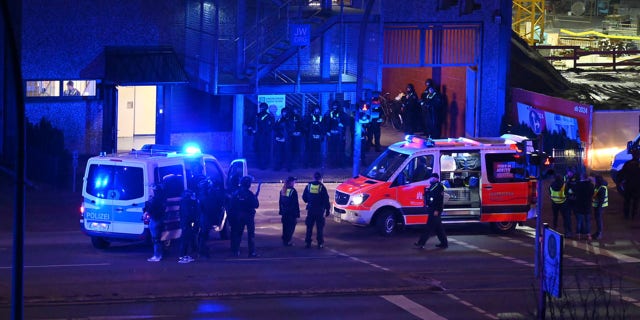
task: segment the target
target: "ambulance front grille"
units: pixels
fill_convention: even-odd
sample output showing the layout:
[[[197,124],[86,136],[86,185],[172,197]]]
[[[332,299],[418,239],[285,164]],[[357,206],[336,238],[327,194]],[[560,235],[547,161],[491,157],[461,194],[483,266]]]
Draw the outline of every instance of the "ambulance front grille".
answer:
[[[345,205],[348,203],[349,199],[349,195],[345,193],[338,191],[336,191],[335,198],[335,200],[336,204],[341,205]]]

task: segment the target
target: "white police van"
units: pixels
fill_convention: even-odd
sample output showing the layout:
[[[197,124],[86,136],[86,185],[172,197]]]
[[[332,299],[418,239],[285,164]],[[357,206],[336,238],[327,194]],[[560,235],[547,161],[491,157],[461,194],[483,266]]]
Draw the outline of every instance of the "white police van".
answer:
[[[631,154],[632,150],[640,150],[640,134],[638,134],[632,141],[628,141],[626,149],[616,154],[613,159],[610,174],[613,181],[617,183],[617,173],[621,170],[626,161],[633,159]]]
[[[145,203],[153,194],[153,184],[164,182],[167,195],[167,211],[162,240],[170,240],[180,237],[179,220],[179,203],[184,189],[194,187],[188,185],[191,176],[203,173],[213,184],[226,189],[237,183],[242,176],[247,175],[247,166],[245,158],[232,161],[226,174],[215,156],[201,153],[198,147],[188,146],[183,149],[174,146],[146,145],[139,149],[124,154],[110,155],[103,154],[88,159],[83,181],[81,213],[80,225],[85,234],[91,237],[92,245],[97,248],[106,248],[114,241],[132,241],[149,240],[148,219],[144,212]]]

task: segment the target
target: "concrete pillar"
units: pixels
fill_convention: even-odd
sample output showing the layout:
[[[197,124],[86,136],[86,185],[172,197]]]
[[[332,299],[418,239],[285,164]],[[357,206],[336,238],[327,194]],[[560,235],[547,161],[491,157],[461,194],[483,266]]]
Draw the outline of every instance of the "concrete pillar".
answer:
[[[233,141],[232,152],[234,158],[239,158],[243,157],[243,142],[244,144],[243,134],[244,100],[244,95],[235,95],[233,105],[233,118],[232,137]]]

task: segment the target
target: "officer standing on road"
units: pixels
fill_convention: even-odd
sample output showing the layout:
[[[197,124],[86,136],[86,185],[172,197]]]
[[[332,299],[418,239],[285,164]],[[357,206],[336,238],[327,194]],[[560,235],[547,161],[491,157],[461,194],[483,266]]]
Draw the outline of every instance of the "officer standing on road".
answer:
[[[179,256],[178,263],[189,263],[194,261],[194,259],[190,253],[193,252],[196,246],[196,233],[195,229],[198,224],[197,219],[199,215],[198,208],[198,203],[194,192],[188,189],[183,192],[183,193],[180,203],[180,224],[181,230]]]
[[[279,194],[279,215],[281,215],[282,229],[282,240],[284,246],[293,246],[292,237],[295,231],[297,220],[300,216],[300,211],[299,207],[298,194],[294,186],[296,178],[291,176],[286,179],[286,180]]]
[[[549,189],[551,201],[553,217],[553,228],[556,229],[557,227],[559,215],[561,215],[563,223],[563,229],[566,236],[571,236],[572,232],[571,217],[570,213],[567,209],[566,195],[565,193],[566,189],[566,185],[564,181],[562,176],[558,174],[555,177],[554,182],[550,185]]]
[[[324,236],[323,231],[325,224],[325,217],[329,216],[330,208],[330,204],[327,189],[321,181],[322,175],[318,172],[314,172],[314,181],[307,184],[302,196],[303,200],[307,205],[307,216],[305,220],[306,228],[307,226],[305,240],[307,249],[311,247],[313,230],[314,225],[316,225],[317,237],[317,242],[318,248],[324,248]]]
[[[568,224],[571,224],[570,220],[573,214],[575,214],[577,202],[576,204],[576,188],[578,181],[576,174],[575,169],[571,168],[567,168],[565,179],[565,185],[566,183],[565,192],[567,201],[566,202],[566,210],[568,213]],[[572,233],[567,233],[569,234],[565,234],[565,237],[570,238],[572,237]]]
[[[307,137],[307,150],[305,153],[307,157],[305,163],[314,168],[320,168],[322,156],[321,151],[322,143],[325,132],[323,125],[323,119],[320,108],[319,106],[315,105],[312,109],[312,113],[306,117],[305,126],[308,130]]]
[[[255,248],[255,218],[256,210],[259,206],[258,198],[260,190],[260,183],[255,194],[250,190],[251,184],[253,179],[249,176],[243,176],[240,181],[240,187],[233,193],[229,202],[229,217],[231,224],[231,247],[232,255],[236,257],[240,255],[239,249],[245,226],[247,229],[247,239],[249,252],[248,257],[258,257]]]
[[[422,249],[431,235],[432,232],[435,232],[440,242],[436,247],[441,248],[448,248],[448,240],[442,224],[441,215],[443,211],[444,201],[444,186],[440,182],[438,173],[432,173],[429,182],[429,186],[425,188],[424,197],[424,203],[428,216],[427,223],[424,232],[419,239],[414,245]]]
[[[214,182],[209,179],[199,182],[199,189],[197,194],[200,211],[200,216],[198,220],[199,226],[197,241],[198,239],[198,253],[200,257],[210,258],[209,249],[207,243],[210,231],[213,225],[221,226],[224,211],[225,191],[220,182]]]
[[[607,183],[601,175],[595,175],[595,186],[592,204],[595,220],[596,232],[592,236],[593,240],[598,240],[602,237],[603,225],[603,216],[602,216],[604,208],[608,207],[608,194]]]
[[[403,117],[406,121],[405,132],[407,134],[412,134],[416,132],[425,130],[421,124],[421,112],[419,103],[419,99],[416,93],[415,88],[413,84],[409,83],[407,85],[405,93],[401,99],[402,105],[402,109]]]
[[[162,183],[157,183],[153,185],[153,194],[149,200],[145,203],[144,212],[148,214],[149,218],[149,229],[153,245],[153,256],[146,260],[150,262],[159,262],[163,256],[163,251],[161,239],[162,226],[165,214],[166,206],[166,197]]]
[[[260,111],[256,116],[256,121],[254,133],[255,135],[254,144],[254,148],[256,155],[256,160],[258,164],[258,168],[262,170],[266,169],[268,166],[270,161],[271,145],[272,143],[271,138],[273,127],[275,120],[272,114],[268,111],[268,107],[267,103],[263,102],[259,106]]]

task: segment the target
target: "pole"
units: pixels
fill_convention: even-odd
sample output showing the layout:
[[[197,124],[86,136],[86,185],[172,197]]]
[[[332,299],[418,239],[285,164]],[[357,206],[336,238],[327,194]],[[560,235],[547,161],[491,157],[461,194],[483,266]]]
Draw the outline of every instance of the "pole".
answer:
[[[368,21],[372,10],[373,4],[375,0],[368,0],[366,4],[365,11],[363,15],[363,20],[360,27],[357,58],[356,98],[356,111],[354,119],[354,138],[352,142],[353,146],[353,165],[352,176],[356,176],[359,175],[360,167],[361,147],[362,127],[359,121],[359,112],[357,104],[362,99],[362,95],[364,64],[364,48],[367,30]]]
[[[544,259],[543,248],[544,230],[541,216],[542,200],[542,177],[541,173],[543,166],[542,160],[539,162],[536,175],[537,183],[537,190],[536,223],[535,241],[536,253],[536,263],[537,275],[539,282],[538,311],[538,319],[544,320],[546,312],[546,295],[544,289]],[[543,146],[542,135],[538,135],[538,143],[537,150],[542,152]]]

